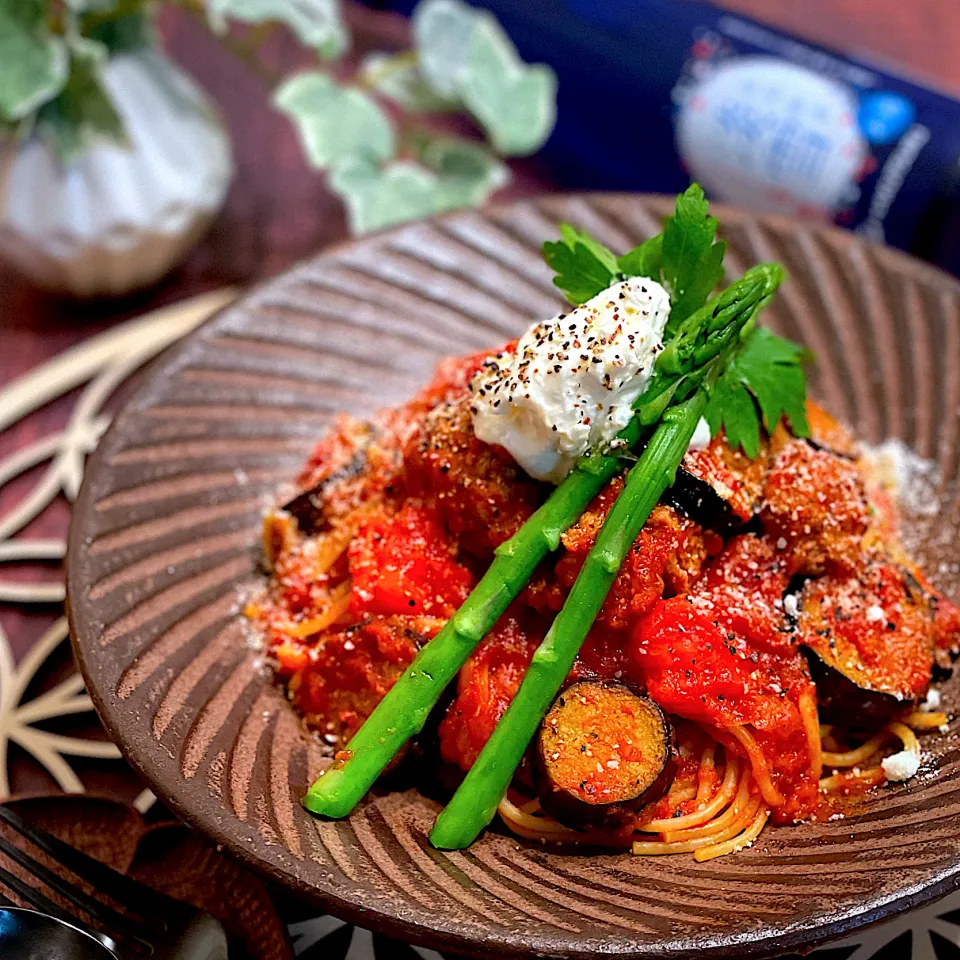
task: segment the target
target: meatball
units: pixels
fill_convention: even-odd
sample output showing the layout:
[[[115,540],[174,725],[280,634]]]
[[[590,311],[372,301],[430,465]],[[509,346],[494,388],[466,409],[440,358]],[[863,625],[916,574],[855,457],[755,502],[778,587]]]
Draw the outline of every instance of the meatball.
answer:
[[[598,618],[598,623],[615,630],[627,630],[636,618],[645,615],[659,598],[686,592],[697,577],[706,558],[722,546],[722,540],[716,535],[703,531],[699,524],[668,506],[658,505],[651,514],[624,561]],[[616,478],[601,491],[578,521],[562,537],[564,553],[556,563],[552,576],[542,575],[532,581],[525,595],[526,602],[542,612],[555,612],[560,609],[622,487],[622,479]]]
[[[788,574],[817,576],[826,572],[853,572],[862,564],[862,540],[868,528],[870,516],[863,476],[857,466],[824,450],[819,450],[802,440],[795,440],[784,447],[776,457],[765,484],[760,514],[764,529],[786,553]]]
[[[411,497],[421,498],[434,509],[448,530],[460,539],[461,548],[480,558],[489,558],[493,550],[515,533],[535,510],[542,498],[542,487],[523,473],[504,450],[481,441],[474,435],[468,402],[465,397],[457,401],[440,404],[428,413],[404,448],[404,488]]]
[[[393,616],[373,618],[344,630],[321,635],[309,652],[304,665],[294,673],[288,684],[289,695],[309,726],[322,734],[328,743],[339,747],[347,743],[414,658],[422,644],[434,635],[442,622],[418,617]]]

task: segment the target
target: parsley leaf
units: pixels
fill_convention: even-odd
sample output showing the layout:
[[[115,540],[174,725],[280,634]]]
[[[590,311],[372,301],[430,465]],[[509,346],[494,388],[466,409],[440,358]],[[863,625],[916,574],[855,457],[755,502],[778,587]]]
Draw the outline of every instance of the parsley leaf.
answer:
[[[617,258],[611,251],[588,234],[568,224],[562,224],[560,228],[563,240],[570,248],[577,244],[582,244],[587,248],[597,261],[601,263],[611,274],[617,273]]]
[[[666,333],[669,337],[681,322],[702,305],[721,278],[725,244],[715,240],[717,220],[707,214],[708,205],[700,185],[692,184],[677,200],[674,214],[666,219],[663,233],[654,236],[619,258],[588,234],[565,223],[560,225],[561,240],[544,242],[543,257],[556,273],[554,281],[574,306],[583,303],[625,277],[647,277],[664,284],[671,297],[671,311]]]
[[[625,277],[648,277],[664,284],[670,294],[671,309],[664,336],[666,342],[676,335],[682,323],[702,308],[723,275],[724,242],[716,240],[717,220],[708,214],[708,205],[700,185],[693,184],[677,198],[675,213],[665,220],[663,233],[652,237],[619,258],[588,234],[568,224],[560,224],[561,240],[543,243],[544,260],[556,271],[554,282],[574,305],[582,304]],[[759,453],[761,424],[770,434],[784,418],[796,436],[809,436],[805,410],[806,382],[802,366],[809,358],[808,351],[757,326],[734,347],[725,347],[726,366],[715,382],[705,388],[710,392],[705,416],[714,436],[723,430],[731,448],[741,448],[753,460]],[[657,420],[685,378],[681,377],[646,399],[636,412],[641,424]],[[781,270],[770,290],[781,281]]]
[[[675,213],[665,221],[662,243],[662,280],[671,295],[671,311],[667,331],[668,335],[688,316],[701,306],[723,276],[722,263],[725,251],[725,242],[716,240],[717,219],[708,215],[708,205],[701,187],[696,182],[677,198]]]
[[[767,432],[772,432],[784,416],[795,436],[810,436],[805,412],[806,380],[802,365],[811,358],[808,351],[762,327],[755,327],[743,341],[717,381],[710,389],[710,396],[705,415],[714,437],[722,428],[731,449],[741,448],[748,457],[755,459],[759,451],[761,417]]]
[[[562,239],[558,241],[548,241],[543,244],[543,255],[548,265],[557,272],[553,282],[565,293],[569,302],[575,305],[583,303],[604,290],[621,277],[616,257],[612,252],[589,235],[567,224],[560,225]]]
[[[759,451],[759,424],[753,399],[745,388],[737,381],[731,381],[726,377],[722,377],[717,383],[711,393],[707,408],[704,414],[710,428],[711,436],[716,436],[720,429],[724,430],[727,443],[733,450],[739,445],[750,459],[756,459]]]
[[[627,276],[646,277],[660,282],[661,276],[661,267],[663,234],[657,234],[618,259],[617,264],[620,272]]]

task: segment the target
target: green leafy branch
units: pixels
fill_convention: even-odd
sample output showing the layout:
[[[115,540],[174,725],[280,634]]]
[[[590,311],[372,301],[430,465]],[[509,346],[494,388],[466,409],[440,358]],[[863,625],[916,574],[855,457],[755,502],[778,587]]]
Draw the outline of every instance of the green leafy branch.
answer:
[[[362,232],[459,207],[482,204],[490,194],[510,181],[510,172],[499,158],[532,154],[544,144],[556,121],[556,78],[546,66],[525,64],[495,18],[458,0],[423,0],[412,15],[414,49],[391,55],[376,52],[364,59],[353,85],[340,84],[325,73],[308,72],[290,78],[276,90],[273,102],[295,122],[307,157],[314,167],[328,171],[330,188],[344,199],[354,232]],[[409,122],[409,114],[467,112],[478,122],[491,147],[456,137],[437,135],[427,126]],[[408,117],[399,137],[378,96]]]
[[[794,435],[802,437],[810,436],[806,415],[806,381],[803,366],[812,359],[811,353],[799,345],[778,336],[766,328],[758,326],[747,332],[723,374],[711,390],[705,415],[713,436],[723,429],[728,443],[733,450],[739,446],[750,459],[757,458],[760,441],[760,416],[767,432],[772,434],[781,419],[785,419]]]
[[[232,51],[249,63],[273,88],[273,104],[295,124],[308,163],[328,176],[329,185],[345,202],[353,232],[363,232],[458,207],[479,205],[511,179],[503,158],[532,154],[544,144],[556,121],[556,77],[547,66],[525,64],[493,15],[458,0],[422,0],[412,18],[414,49],[397,53],[371,53],[348,81],[335,62],[349,50],[350,38],[338,0],[167,0],[202,18]],[[0,134],[27,136],[35,132],[47,139],[65,163],[99,139],[124,142],[124,131],[104,81],[103,66],[112,55],[142,48],[152,42],[151,20],[160,0],[0,0]],[[287,28],[318,57],[316,68],[288,77],[277,76],[260,56],[263,41],[277,24]],[[486,142],[438,133],[423,114],[464,113],[474,118]]]
[[[574,305],[584,303],[617,281],[630,277],[648,277],[664,284],[670,295],[671,307],[666,333],[671,343],[657,361],[660,370],[673,366],[672,377],[661,378],[637,410],[640,421],[648,424],[661,415],[685,377],[683,366],[691,358],[680,354],[694,347],[680,334],[686,321],[704,302],[722,278],[725,243],[716,239],[717,220],[708,214],[708,205],[701,187],[696,182],[677,198],[675,212],[665,219],[663,231],[619,257],[592,236],[568,224],[560,224],[561,239],[543,244],[544,259],[555,272],[554,282]],[[708,401],[704,415],[714,437],[723,429],[729,446],[742,449],[753,460],[759,453],[761,423],[770,434],[784,418],[795,436],[809,435],[805,412],[806,382],[803,366],[811,357],[802,347],[781,338],[765,328],[750,324],[742,330],[720,378],[706,386]],[[775,281],[767,279],[771,291],[776,288],[782,271],[777,268]],[[767,268],[754,268],[754,274]]]

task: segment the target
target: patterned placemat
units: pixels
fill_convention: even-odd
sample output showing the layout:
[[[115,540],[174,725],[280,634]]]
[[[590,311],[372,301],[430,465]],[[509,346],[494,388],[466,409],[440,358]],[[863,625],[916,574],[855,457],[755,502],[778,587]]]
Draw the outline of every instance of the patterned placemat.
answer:
[[[30,440],[0,459],[0,491],[14,489],[13,507],[0,516],[0,608],[15,611],[13,627],[27,622],[21,612],[28,611],[29,623],[38,636],[26,649],[6,634],[0,622],[0,800],[17,790],[17,772],[37,767],[64,793],[82,793],[93,788],[130,801],[141,814],[150,810],[156,798],[141,785],[98,725],[80,676],[69,657],[62,571],[69,505],[79,489],[86,457],[94,449],[127,385],[149,361],[233,298],[233,290],[221,290],[167,307],[93,337],[0,389],[0,432],[25,423],[46,404],[65,397],[70,401],[62,428]],[[817,952],[828,960],[960,960],[960,892],[931,905]],[[408,945],[324,915],[292,921],[289,930],[297,956],[306,960],[443,960],[438,952]]]

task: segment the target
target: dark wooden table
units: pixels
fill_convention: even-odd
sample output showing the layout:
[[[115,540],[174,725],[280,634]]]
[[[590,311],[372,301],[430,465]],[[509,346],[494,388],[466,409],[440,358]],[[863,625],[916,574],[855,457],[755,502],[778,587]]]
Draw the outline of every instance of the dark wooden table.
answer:
[[[176,272],[153,290],[126,299],[85,305],[49,298],[0,265],[0,384],[4,384],[71,345],[129,317],[200,292],[226,285],[245,285],[278,272],[321,247],[347,235],[340,203],[325,191],[322,178],[306,168],[290,125],[268,106],[266,84],[192,20],[176,11],[166,11],[160,25],[165,44],[174,56],[219,103],[233,138],[237,171],[224,211],[211,231]],[[960,59],[955,54],[960,35],[960,1],[952,0],[805,0],[727,0],[727,6],[835,47],[869,55],[960,95]],[[406,23],[392,15],[360,10],[351,14],[357,47],[403,45]],[[59,611],[52,609],[13,610],[0,608],[0,622],[20,659]],[[0,436],[0,457],[63,425],[68,405],[57,401]],[[69,514],[65,503],[47,512],[26,531],[33,537],[61,537]],[[539,191],[550,185],[549,174],[533,162],[522,169],[517,191]],[[300,54],[296,45],[278,37],[269,54],[288,69]],[[13,484],[0,494],[0,517],[23,493],[24,487]],[[34,788],[46,783],[25,772],[14,786]]]

